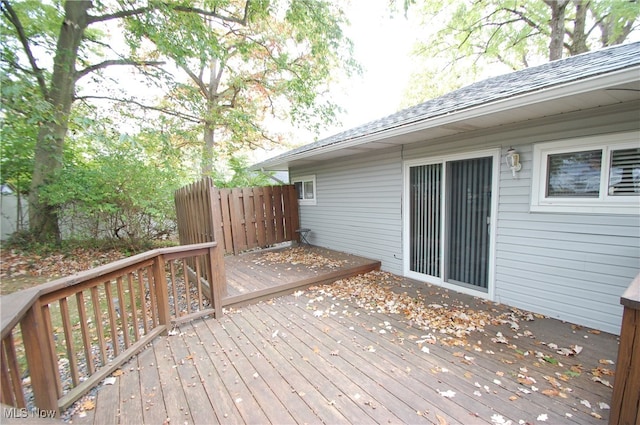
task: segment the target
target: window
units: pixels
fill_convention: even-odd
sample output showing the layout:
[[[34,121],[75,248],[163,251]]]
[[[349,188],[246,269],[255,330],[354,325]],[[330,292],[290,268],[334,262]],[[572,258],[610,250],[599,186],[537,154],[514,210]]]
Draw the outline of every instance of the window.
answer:
[[[636,133],[620,133],[622,134],[605,135],[538,144],[534,146],[533,189],[531,204],[531,211],[601,213],[636,214],[640,212],[640,135]]]
[[[316,205],[316,191],[315,189],[316,185],[315,176],[306,176],[304,177],[299,177],[292,180],[297,192],[299,203],[301,205]]]

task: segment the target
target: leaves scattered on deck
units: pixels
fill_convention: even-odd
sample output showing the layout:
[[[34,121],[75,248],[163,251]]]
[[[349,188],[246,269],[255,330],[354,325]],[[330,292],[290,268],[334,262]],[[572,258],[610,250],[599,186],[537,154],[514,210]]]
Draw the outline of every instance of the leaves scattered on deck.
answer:
[[[323,255],[318,251],[304,247],[290,248],[280,251],[265,252],[253,262],[260,265],[273,264],[281,264],[302,265],[312,269],[316,269],[325,267],[335,269],[343,266],[347,261],[332,259]]]
[[[481,300],[476,300],[473,307],[448,295],[448,290],[425,284],[429,293],[413,295],[400,291],[403,278],[379,271],[337,281],[330,285],[309,288],[306,294],[308,298],[307,309],[313,311],[312,316],[320,319],[334,315],[358,316],[362,310],[372,313],[400,315],[409,328],[419,330],[419,335],[405,330],[395,329],[386,321],[367,330],[382,335],[388,335],[403,344],[409,341],[416,344],[419,350],[426,355],[431,355],[428,345],[439,345],[453,348],[451,362],[474,367],[476,358],[470,353],[476,352],[498,357],[500,362],[513,370],[495,372],[497,378],[483,382],[475,381],[469,392],[473,397],[481,397],[485,394],[497,395],[499,390],[506,390],[505,402],[514,402],[538,392],[549,398],[574,398],[574,406],[582,406],[565,413],[565,418],[571,418],[580,413],[602,419],[601,413],[610,407],[603,401],[592,403],[579,397],[569,385],[572,380],[582,376],[585,372],[591,375],[591,380],[611,388],[610,380],[604,378],[615,373],[603,366],[615,363],[607,359],[599,360],[600,366],[586,371],[581,363],[581,353],[589,349],[576,344],[565,347],[560,344],[538,340],[532,331],[520,329],[523,323],[546,318],[545,316]],[[515,422],[497,414],[487,419],[496,424],[530,423],[522,420]],[[453,398],[457,393],[450,390],[437,390],[442,397]],[[538,422],[547,422],[548,414],[541,412],[534,419]],[[472,367],[463,374],[465,379],[477,378]],[[449,370],[436,368],[431,371],[436,374]],[[597,336],[600,331],[586,331]],[[574,333],[582,329],[574,325]],[[493,330],[491,334],[487,331],[488,326]],[[536,348],[523,349],[519,345],[523,346]],[[567,366],[562,362],[575,363]],[[531,341],[525,344],[522,340]]]

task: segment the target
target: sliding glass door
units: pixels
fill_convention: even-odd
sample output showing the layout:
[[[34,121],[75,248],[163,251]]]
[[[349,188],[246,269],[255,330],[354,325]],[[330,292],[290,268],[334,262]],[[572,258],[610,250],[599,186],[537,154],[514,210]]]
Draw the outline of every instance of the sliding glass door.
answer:
[[[409,212],[409,271],[432,277],[439,281],[470,287],[476,290],[487,291],[489,278],[490,226],[491,222],[493,157],[483,157],[448,161],[409,167]]]

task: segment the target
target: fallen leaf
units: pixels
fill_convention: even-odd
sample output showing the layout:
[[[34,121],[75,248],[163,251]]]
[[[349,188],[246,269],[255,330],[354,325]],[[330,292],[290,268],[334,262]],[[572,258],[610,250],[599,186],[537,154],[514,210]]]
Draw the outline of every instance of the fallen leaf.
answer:
[[[84,410],[93,410],[95,407],[95,403],[93,400],[90,399],[84,400],[81,405],[81,409]]]
[[[438,421],[438,425],[447,425],[447,423],[446,419],[438,414],[436,414],[436,417]]]
[[[124,374],[124,372],[120,369],[118,369],[116,370],[112,373],[113,378],[114,377],[118,377]]]

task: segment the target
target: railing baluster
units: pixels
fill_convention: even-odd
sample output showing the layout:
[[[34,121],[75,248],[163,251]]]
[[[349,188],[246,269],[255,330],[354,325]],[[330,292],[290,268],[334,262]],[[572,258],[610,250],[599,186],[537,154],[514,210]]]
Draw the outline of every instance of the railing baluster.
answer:
[[[85,360],[90,375],[95,372],[95,367],[91,347],[91,339],[88,327],[88,318],[86,310],[84,293],[81,291],[76,294],[76,299],[80,323],[80,327],[82,335],[83,347],[85,355]]]
[[[9,373],[13,389],[13,397],[16,403],[17,407],[24,408],[26,404],[22,387],[21,377],[19,365],[17,359],[13,334],[11,331],[3,340],[3,348],[2,355],[4,356],[6,350],[6,364],[5,362],[5,358],[2,359],[2,363],[7,365],[9,369]],[[3,390],[4,388],[4,382],[3,384]]]
[[[147,282],[149,290],[149,296],[151,315],[152,324],[151,329],[155,328],[158,324],[156,296],[154,277],[152,271],[149,267],[145,267],[145,273],[147,278]]]
[[[94,313],[95,325],[101,356],[101,367],[107,364],[108,355],[107,356],[103,325],[102,320],[102,316],[99,299],[99,294],[97,286],[93,286],[90,291],[91,295],[91,299]]]
[[[14,395],[12,392],[12,388],[9,369],[9,365],[6,357],[4,347],[0,351],[0,363],[2,366],[0,373],[1,392],[0,393],[0,402],[6,405],[13,406],[14,404]]]
[[[118,276],[116,280],[118,296],[119,301],[120,305],[120,316],[123,332],[123,340],[125,349],[127,349],[130,345],[129,331],[128,316],[128,310],[126,306],[126,300],[124,296],[123,287],[123,283],[122,276]]]
[[[120,351],[119,348],[119,342],[118,329],[117,325],[115,308],[111,292],[111,280],[105,282],[104,286],[105,290],[105,295],[107,300],[107,304],[109,319],[110,331],[110,335],[114,358],[118,356]]]
[[[141,317],[143,324],[144,331],[145,335],[148,333],[147,312],[146,296],[146,292],[142,274],[142,269],[137,270],[138,279],[139,295],[141,303],[142,314]]]
[[[127,276],[129,293],[130,297],[130,302],[132,318],[132,326],[134,338],[133,340],[137,342],[139,338],[139,334],[137,310],[137,304],[135,296],[134,284],[133,279],[133,273],[128,273]]]
[[[186,314],[189,314],[191,312],[190,297],[190,289],[188,271],[188,264],[186,259],[183,259],[183,269],[184,279],[185,291],[184,289],[186,300]]]
[[[69,362],[73,385],[76,386],[79,384],[79,375],[77,363],[76,352],[73,338],[67,298],[66,297],[59,300],[60,310],[65,338],[66,350]]]
[[[203,310],[202,288],[201,278],[202,279],[201,273],[200,258],[196,258],[196,284],[198,299],[198,307],[200,311]]]
[[[54,332],[51,319],[51,313],[48,305],[42,305],[42,309],[41,309],[44,325],[45,332],[49,343],[49,350],[50,354],[49,357],[51,370],[54,370],[54,379],[57,397],[62,396],[62,385],[59,370],[59,361],[54,339]]]
[[[176,277],[175,270],[175,261],[169,261],[171,279],[173,296],[173,301],[174,317],[178,318],[180,315],[178,301],[178,297]]]

